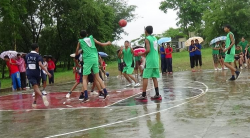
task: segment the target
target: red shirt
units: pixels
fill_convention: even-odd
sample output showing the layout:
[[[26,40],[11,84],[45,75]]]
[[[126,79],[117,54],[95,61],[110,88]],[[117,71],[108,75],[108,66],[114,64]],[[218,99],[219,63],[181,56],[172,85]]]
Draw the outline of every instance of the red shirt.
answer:
[[[15,74],[13,73],[19,72],[18,65],[13,65],[9,63],[11,62],[12,63],[16,63],[16,60],[12,59],[11,58],[9,62],[6,62],[7,65],[9,69],[10,73],[10,75]]]
[[[173,50],[170,46],[170,48],[166,48],[165,51],[166,53],[165,58],[172,58],[172,54]]]
[[[54,70],[55,69],[55,65],[53,61],[51,60],[52,61],[48,61],[48,70]]]

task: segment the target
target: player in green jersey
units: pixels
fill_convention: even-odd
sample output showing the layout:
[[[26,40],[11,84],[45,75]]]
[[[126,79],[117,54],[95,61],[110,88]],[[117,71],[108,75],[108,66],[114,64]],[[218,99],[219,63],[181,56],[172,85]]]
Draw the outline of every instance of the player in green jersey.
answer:
[[[151,97],[151,99],[156,100],[162,100],[161,94],[160,96],[159,93],[157,77],[158,79],[160,76],[159,67],[159,63],[158,46],[156,37],[152,35],[153,31],[153,27],[151,26],[147,26],[145,29],[145,36],[146,34],[145,44],[146,50],[147,51],[138,53],[138,56],[146,55],[146,63],[145,68],[143,74],[143,90],[142,95],[136,98],[138,100],[147,100],[146,91],[148,83],[148,79],[151,78],[153,79],[155,90],[156,93],[154,97]]]

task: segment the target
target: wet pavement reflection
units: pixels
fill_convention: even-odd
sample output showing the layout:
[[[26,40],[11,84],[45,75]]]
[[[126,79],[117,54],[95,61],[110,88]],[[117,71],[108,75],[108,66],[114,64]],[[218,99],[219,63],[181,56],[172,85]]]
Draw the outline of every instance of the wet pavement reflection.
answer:
[[[59,99],[57,104],[55,104],[49,108],[40,107],[39,110],[31,110],[29,101],[32,91],[15,93],[11,92],[0,93],[0,129],[0,137],[8,138],[19,137],[58,137],[89,138],[137,138],[141,137],[152,138],[213,138],[217,137],[236,138],[250,137],[248,130],[250,126],[250,93],[249,84],[250,80],[248,71],[243,71],[240,78],[235,82],[226,81],[230,76],[230,71],[219,72],[211,70],[206,71],[194,73],[188,72],[178,72],[171,76],[162,76],[159,80],[158,78],[160,93],[163,97],[163,101],[153,101],[149,99],[147,102],[141,102],[134,100],[134,96],[140,93],[140,89],[125,88],[126,82],[117,78],[110,78],[105,82],[111,95],[119,97],[125,97],[115,100],[110,98],[107,104],[95,104],[102,101],[96,101],[93,96],[91,100],[96,106],[79,105],[77,98],[78,92],[75,92],[73,97],[69,103],[72,107],[64,107],[65,105],[61,104],[64,99],[65,93],[69,90],[73,83],[50,86],[48,89],[51,95],[50,100]],[[148,96],[154,96],[154,89],[150,89]],[[11,99],[8,100],[1,100],[4,96]],[[148,88],[153,88],[151,80]],[[80,90],[79,86],[76,91]]]

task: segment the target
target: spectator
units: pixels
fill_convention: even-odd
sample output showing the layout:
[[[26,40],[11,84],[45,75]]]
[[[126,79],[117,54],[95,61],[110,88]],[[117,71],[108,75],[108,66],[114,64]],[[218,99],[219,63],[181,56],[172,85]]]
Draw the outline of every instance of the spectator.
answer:
[[[54,73],[55,65],[53,61],[52,60],[52,56],[48,56],[48,71],[51,75],[51,78],[49,78],[49,84],[54,84]]]
[[[194,70],[195,64],[195,54],[196,48],[194,44],[194,40],[191,40],[191,45],[189,47],[190,63],[192,72],[195,72],[195,68]]]
[[[167,47],[165,50],[165,56],[167,72],[168,74],[172,74],[173,70],[172,72],[172,55],[173,49],[171,48],[169,43],[168,42]]]
[[[26,68],[25,61],[21,56],[21,54],[17,54],[17,58],[16,63],[18,66],[20,74],[21,82],[21,86],[22,90],[26,90]]]
[[[217,43],[213,45],[213,49],[212,53],[213,57],[214,67],[215,70],[222,70],[218,68],[219,60],[219,51],[221,48],[220,46],[220,42],[215,42]]]
[[[18,67],[16,64],[16,60],[12,59],[9,59],[9,56],[5,55],[7,56],[4,56],[4,60],[5,60],[10,72],[10,74],[12,81],[13,89],[14,91],[17,90],[18,87],[21,91],[21,87],[20,74]]]
[[[244,39],[246,38],[244,37],[242,37],[240,44],[239,42],[239,46],[240,46],[243,53],[243,62],[245,63],[245,67],[247,67],[246,61],[246,57],[245,59],[246,56],[247,51],[246,53],[247,50],[246,49],[248,45],[248,41]]]
[[[201,66],[200,67],[199,71],[203,70],[201,69],[202,65],[202,60],[201,51],[202,47],[197,38],[195,41],[196,50],[195,53],[195,57],[196,61],[195,59],[195,64],[198,71],[198,66]],[[199,62],[199,65],[198,64]]]
[[[166,67],[165,63],[166,65],[165,54],[165,49],[164,44],[163,42],[161,47],[160,47],[161,61],[161,68],[162,74],[166,73]]]

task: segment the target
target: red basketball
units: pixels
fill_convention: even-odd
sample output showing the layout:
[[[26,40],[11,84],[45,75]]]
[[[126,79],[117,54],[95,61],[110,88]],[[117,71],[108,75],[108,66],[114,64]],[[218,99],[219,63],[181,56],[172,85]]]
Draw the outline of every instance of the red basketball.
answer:
[[[127,25],[127,21],[123,19],[122,18],[119,22],[120,27],[125,27]]]

